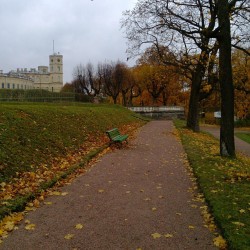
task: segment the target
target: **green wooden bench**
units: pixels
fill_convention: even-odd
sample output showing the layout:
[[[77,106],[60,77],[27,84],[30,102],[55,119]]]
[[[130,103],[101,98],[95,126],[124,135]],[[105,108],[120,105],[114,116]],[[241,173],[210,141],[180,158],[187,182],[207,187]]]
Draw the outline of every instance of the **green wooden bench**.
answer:
[[[110,143],[123,143],[121,142],[126,141],[128,143],[127,141],[128,135],[124,134],[126,135],[121,135],[118,129],[119,128],[113,128],[113,129],[106,131],[106,133],[108,136],[110,140]]]

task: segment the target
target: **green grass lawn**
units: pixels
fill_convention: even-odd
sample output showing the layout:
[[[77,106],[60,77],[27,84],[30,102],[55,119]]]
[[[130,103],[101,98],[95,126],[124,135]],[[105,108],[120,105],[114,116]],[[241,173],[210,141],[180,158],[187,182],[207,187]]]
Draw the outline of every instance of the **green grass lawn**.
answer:
[[[217,224],[221,230],[222,234],[229,244],[229,249],[245,250],[250,249],[250,159],[247,157],[237,156],[237,159],[219,157],[219,141],[207,134],[203,133],[194,133],[184,127],[184,122],[180,121],[175,121],[175,124],[180,134],[180,136],[190,164],[197,179],[198,184],[205,197]]]
[[[250,144],[250,133],[247,133],[239,132],[234,134],[236,135],[236,136],[242,140]]]

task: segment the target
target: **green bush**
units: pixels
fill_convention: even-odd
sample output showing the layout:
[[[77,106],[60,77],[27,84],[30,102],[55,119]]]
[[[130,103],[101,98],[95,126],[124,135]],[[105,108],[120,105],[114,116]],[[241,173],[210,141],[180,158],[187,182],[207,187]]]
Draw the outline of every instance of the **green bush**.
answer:
[[[249,127],[250,125],[250,119],[242,119],[235,121],[235,127]]]

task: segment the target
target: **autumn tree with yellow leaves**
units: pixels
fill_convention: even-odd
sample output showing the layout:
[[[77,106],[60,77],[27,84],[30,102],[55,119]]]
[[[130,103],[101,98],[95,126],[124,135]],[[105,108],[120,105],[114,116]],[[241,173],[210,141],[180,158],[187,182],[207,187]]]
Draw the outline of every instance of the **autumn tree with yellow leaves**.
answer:
[[[234,114],[234,97],[232,76],[231,55],[231,47],[241,48],[249,38],[249,34],[247,26],[249,23],[249,5],[246,0],[195,1],[165,0],[142,0],[137,2],[133,10],[125,12],[122,24],[126,31],[127,38],[129,42],[128,52],[131,56],[140,54],[145,48],[145,44],[153,44],[158,50],[160,57],[162,54],[160,46],[168,47],[175,55],[179,54],[179,58],[176,62],[182,70],[191,73],[191,89],[187,122],[187,126],[194,131],[199,131],[199,121],[200,96],[203,79],[206,73],[212,51],[217,42],[219,47],[219,79],[221,95],[221,109],[222,115],[221,124],[220,151],[222,156],[235,156],[234,138],[233,134]],[[193,64],[189,64],[190,60],[180,60],[183,58],[188,59],[197,54],[197,61]],[[166,64],[171,63],[162,57],[162,61]]]

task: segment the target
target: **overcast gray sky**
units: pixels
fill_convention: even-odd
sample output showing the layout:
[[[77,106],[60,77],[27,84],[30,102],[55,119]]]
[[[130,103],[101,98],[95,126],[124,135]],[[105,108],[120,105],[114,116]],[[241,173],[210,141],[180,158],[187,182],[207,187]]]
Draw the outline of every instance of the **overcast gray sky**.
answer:
[[[54,43],[55,52],[60,52],[64,57],[64,83],[72,80],[72,75],[74,67],[80,63],[84,64],[91,62],[95,65],[99,62],[120,60],[125,62],[127,57],[125,52],[127,47],[126,42],[125,35],[120,27],[120,21],[123,11],[134,8],[133,7],[138,0],[41,0],[37,1],[31,0],[0,0],[0,30],[1,34],[0,47],[0,68],[5,72],[18,68],[36,68],[40,65],[49,66],[49,55],[53,53],[53,39]]]

